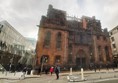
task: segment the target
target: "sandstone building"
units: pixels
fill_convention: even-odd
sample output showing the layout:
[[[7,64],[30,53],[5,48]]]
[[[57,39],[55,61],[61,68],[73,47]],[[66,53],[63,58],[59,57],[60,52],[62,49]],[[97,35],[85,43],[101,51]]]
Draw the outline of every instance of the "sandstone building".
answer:
[[[39,65],[43,62],[44,65],[53,65],[57,64],[63,67],[67,66],[70,67],[70,66],[83,67],[87,68],[88,67],[90,63],[101,64],[99,63],[105,64],[112,61],[112,56],[110,43],[109,36],[107,29],[102,30],[100,20],[95,19],[94,15],[93,17],[82,16],[80,19],[75,17],[70,17],[66,15],[66,11],[61,10],[53,8],[53,6],[51,5],[49,5],[47,16],[42,16],[39,27],[38,38],[36,47],[37,61],[37,65]]]
[[[115,27],[111,30],[109,32],[111,42],[111,46],[113,55],[114,59],[113,57],[115,63],[118,63],[118,26]]]

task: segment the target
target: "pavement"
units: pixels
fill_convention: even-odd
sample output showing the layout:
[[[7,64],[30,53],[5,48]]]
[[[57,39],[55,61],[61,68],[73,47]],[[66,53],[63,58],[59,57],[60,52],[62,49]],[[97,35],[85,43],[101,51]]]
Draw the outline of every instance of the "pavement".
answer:
[[[98,69],[95,73],[95,71],[84,71],[84,76],[83,74],[84,78],[81,77],[81,72],[77,73],[73,72],[73,74],[71,74],[68,76],[67,77],[69,83],[73,82],[86,83],[92,83],[96,82],[94,83],[101,81],[99,82],[103,81],[112,80],[116,80],[117,79],[118,81],[118,69],[112,70],[114,69],[105,70],[107,69],[103,69],[99,71]]]
[[[84,71],[84,78],[82,81],[81,76],[81,71],[76,71],[71,73],[69,72],[64,72],[62,73],[61,71],[60,76],[61,78],[56,83],[58,82],[59,83],[71,83],[75,82],[78,83],[76,82],[83,83],[90,83],[102,81],[118,79],[118,69],[115,69],[113,72],[113,69],[110,69],[109,71],[105,69],[100,70],[102,71],[97,70],[96,73],[93,69],[93,71],[87,70],[88,71]],[[31,72],[31,75],[25,75],[24,77],[22,72],[9,73],[11,72],[3,72],[5,73],[0,72],[0,80],[3,80],[4,79],[8,81],[8,80],[10,81],[11,79],[11,81],[14,80],[19,80],[23,82],[16,82],[19,83],[26,83],[22,81],[29,80],[31,80],[27,83],[31,83],[29,82],[33,83],[33,79],[35,81],[36,81],[35,79],[39,80],[38,81],[38,82],[34,82],[34,83],[38,83],[40,81],[40,82],[47,83],[47,81],[50,83],[55,83],[55,74],[53,74],[52,78],[49,73],[48,75],[42,74],[41,76],[39,75],[33,75]],[[7,83],[7,82],[0,82],[1,83]],[[68,79],[67,76],[71,77]],[[16,83],[15,81],[14,83]],[[9,83],[11,82],[8,82]]]
[[[5,73],[1,72],[0,73],[0,79],[8,79],[17,80],[29,78],[39,78],[41,76],[39,75],[33,75],[32,73],[29,75],[25,74],[24,76],[23,72],[16,72],[12,73],[8,71],[3,72]]]

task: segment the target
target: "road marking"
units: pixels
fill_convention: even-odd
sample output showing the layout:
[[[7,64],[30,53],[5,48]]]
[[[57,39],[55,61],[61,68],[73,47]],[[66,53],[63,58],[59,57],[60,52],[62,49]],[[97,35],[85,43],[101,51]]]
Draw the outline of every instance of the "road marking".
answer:
[[[51,83],[51,81],[48,81],[48,83]]]
[[[3,80],[4,83],[15,83],[19,81],[20,80]]]

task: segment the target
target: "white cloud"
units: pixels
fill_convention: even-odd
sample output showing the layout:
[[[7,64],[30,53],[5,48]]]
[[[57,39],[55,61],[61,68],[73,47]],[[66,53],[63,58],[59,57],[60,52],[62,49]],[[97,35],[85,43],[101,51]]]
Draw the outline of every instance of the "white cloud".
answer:
[[[118,6],[117,5],[118,1],[113,0],[109,0],[105,5],[103,9],[104,13],[103,14],[105,22],[103,23],[107,26],[108,26],[109,29],[111,29],[116,26],[118,25],[118,20],[117,22],[118,14],[118,7],[117,9]]]
[[[37,38],[38,27],[35,25],[39,24],[41,16],[47,14],[48,5],[51,4],[52,4],[54,8],[59,9],[66,11],[68,15],[75,16],[79,17],[79,18],[83,15],[92,16],[96,16],[96,18],[100,20],[103,27],[103,28],[106,27],[110,29],[111,29],[118,25],[118,20],[117,22],[118,14],[118,10],[117,5],[118,1],[116,0],[106,0],[108,1],[100,0],[0,0],[1,4],[0,5],[0,19],[4,19],[8,21],[11,25],[23,35],[25,36]]]
[[[82,8],[83,6],[82,10],[83,8],[82,14],[85,15],[92,16],[96,16],[97,19],[101,21],[102,27],[102,28],[106,28],[106,27],[110,30],[116,26],[118,25],[118,20],[117,22],[118,14],[118,6],[117,5],[118,1],[116,0],[106,0],[108,1],[102,0],[83,0],[83,4]]]

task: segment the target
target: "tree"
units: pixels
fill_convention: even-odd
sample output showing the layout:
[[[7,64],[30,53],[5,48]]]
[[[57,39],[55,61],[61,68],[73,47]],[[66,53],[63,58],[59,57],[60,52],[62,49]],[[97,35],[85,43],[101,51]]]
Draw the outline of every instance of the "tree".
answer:
[[[34,66],[35,62],[35,57],[32,53],[28,52],[27,52],[20,58],[19,63],[21,64],[29,66],[29,65]]]

